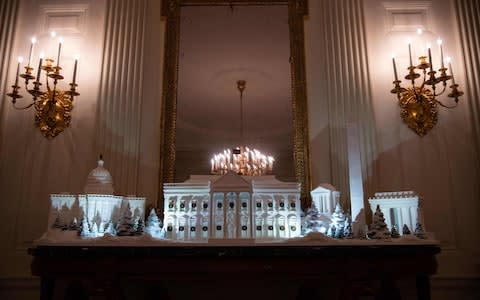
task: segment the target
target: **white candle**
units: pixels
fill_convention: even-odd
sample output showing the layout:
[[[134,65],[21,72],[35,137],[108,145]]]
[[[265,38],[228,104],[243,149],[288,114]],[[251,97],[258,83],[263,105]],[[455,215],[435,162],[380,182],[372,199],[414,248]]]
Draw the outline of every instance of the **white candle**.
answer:
[[[33,53],[34,46],[36,42],[36,38],[34,37],[31,38],[31,43],[29,52],[29,56],[28,65],[26,66],[30,67],[30,65]]]
[[[411,45],[411,41],[410,37],[407,41],[408,45],[409,55],[410,66],[414,65],[413,64],[412,58]]]
[[[429,61],[430,67],[430,71],[433,71],[433,67],[431,53],[431,44],[427,44],[428,54]]]
[[[23,61],[23,57],[19,56],[21,57],[18,57],[17,71],[16,72],[15,86],[18,86],[18,81],[19,75],[20,65]]]
[[[448,64],[448,68],[450,69],[450,74],[452,78],[452,83],[455,84],[455,81],[453,71],[451,64],[451,58],[449,57],[447,57],[446,60]]]
[[[42,65],[43,55],[44,55],[42,51],[40,54],[40,58],[38,67],[36,80],[39,82],[40,82],[41,69]]]
[[[57,58],[57,67],[59,66],[60,58],[61,48],[63,40],[63,38],[61,37],[59,37],[58,55]]]
[[[440,54],[441,68],[444,68],[443,50],[443,48],[442,43],[443,43],[441,39],[439,39],[438,38],[437,43],[439,46],[440,50]]]
[[[392,54],[392,60],[394,73],[395,79],[395,81],[398,81],[397,68],[396,70],[395,56],[396,55]]]
[[[73,74],[73,78],[72,83],[74,83],[75,85],[76,79],[77,67],[78,59],[79,61],[79,57],[77,54],[75,57],[74,69]]]

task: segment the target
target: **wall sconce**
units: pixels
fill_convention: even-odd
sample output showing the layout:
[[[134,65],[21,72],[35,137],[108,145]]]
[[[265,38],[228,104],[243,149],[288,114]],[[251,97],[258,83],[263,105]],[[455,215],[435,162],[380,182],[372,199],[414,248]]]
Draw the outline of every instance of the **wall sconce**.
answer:
[[[458,85],[455,81],[450,61],[447,57],[448,69],[444,65],[442,40],[437,40],[440,51],[440,58],[441,66],[438,70],[439,76],[434,76],[438,72],[434,70],[432,63],[431,45],[427,43],[428,60],[426,55],[419,56],[419,65],[413,66],[411,44],[411,40],[408,41],[409,56],[410,64],[407,69],[409,72],[404,78],[411,81],[411,87],[405,88],[401,87],[396,68],[395,57],[392,58],[395,81],[393,81],[394,87],[390,92],[397,95],[401,111],[401,117],[406,124],[421,137],[434,127],[437,121],[437,104],[445,108],[453,108],[457,106],[459,100],[458,98],[463,95],[462,91],[458,90]],[[451,90],[447,97],[453,98],[454,103],[447,105],[441,102],[438,97],[446,93],[447,83],[450,79],[452,83]],[[420,84],[416,84],[417,78],[422,78]],[[449,68],[451,75],[446,75]],[[414,72],[418,69],[419,73]],[[438,86],[441,90],[437,91]]]
[[[35,109],[35,124],[40,130],[45,137],[51,139],[68,127],[70,123],[74,97],[80,95],[76,90],[76,77],[78,57],[75,57],[73,76],[69,91],[63,91],[57,87],[57,83],[65,77],[61,75],[60,56],[63,39],[59,37],[57,61],[55,65],[53,59],[49,57],[45,58],[45,63],[42,65],[44,53],[41,53],[36,76],[31,75],[34,68],[30,67],[33,51],[36,41],[35,36],[31,41],[29,53],[28,63],[25,67],[25,73],[19,74],[20,68],[23,58],[19,56],[16,74],[15,83],[12,87],[12,92],[7,94],[12,100],[13,108],[20,110],[24,110],[33,106]],[[19,76],[25,80],[25,88],[33,98],[32,102],[26,106],[22,107],[17,107],[17,99],[24,98],[19,93],[20,87],[18,84]],[[41,81],[42,69],[45,73],[45,90],[40,89],[42,85]],[[33,80],[33,88],[29,89],[29,80]],[[55,33],[53,31],[50,36],[55,37]]]

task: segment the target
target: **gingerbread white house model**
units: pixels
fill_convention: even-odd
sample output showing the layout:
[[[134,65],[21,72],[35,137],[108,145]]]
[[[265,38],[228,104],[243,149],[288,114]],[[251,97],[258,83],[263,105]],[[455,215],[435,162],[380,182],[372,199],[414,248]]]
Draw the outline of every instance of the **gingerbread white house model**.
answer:
[[[296,183],[287,183],[276,180],[274,176],[240,176],[232,171],[222,176],[216,175],[192,175],[187,182],[164,184],[164,228],[167,239],[195,241],[218,239],[254,239],[277,238],[290,238],[300,236],[301,228],[300,186]]]

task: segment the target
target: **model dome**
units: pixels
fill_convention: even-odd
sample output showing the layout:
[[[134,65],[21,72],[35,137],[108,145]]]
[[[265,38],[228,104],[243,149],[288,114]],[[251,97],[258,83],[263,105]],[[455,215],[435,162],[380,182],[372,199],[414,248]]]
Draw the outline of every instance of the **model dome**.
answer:
[[[113,181],[112,177],[109,171],[103,167],[104,163],[101,155],[98,161],[98,166],[89,173],[84,191],[87,194],[99,194],[112,195],[114,194]]]

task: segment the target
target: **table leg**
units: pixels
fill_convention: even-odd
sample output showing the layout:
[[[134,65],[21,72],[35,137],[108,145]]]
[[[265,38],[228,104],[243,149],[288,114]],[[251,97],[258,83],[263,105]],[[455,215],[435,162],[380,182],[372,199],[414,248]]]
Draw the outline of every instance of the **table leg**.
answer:
[[[43,276],[41,277],[40,290],[40,300],[49,300],[53,299],[53,294],[54,290],[55,280],[53,277]]]
[[[416,278],[417,298],[420,300],[429,300],[431,299],[430,290],[430,279],[428,275],[424,274],[418,274]]]

